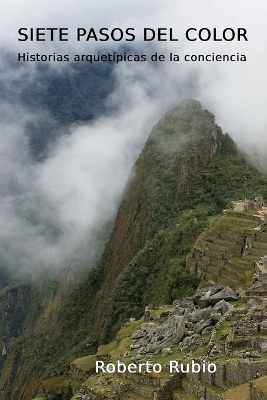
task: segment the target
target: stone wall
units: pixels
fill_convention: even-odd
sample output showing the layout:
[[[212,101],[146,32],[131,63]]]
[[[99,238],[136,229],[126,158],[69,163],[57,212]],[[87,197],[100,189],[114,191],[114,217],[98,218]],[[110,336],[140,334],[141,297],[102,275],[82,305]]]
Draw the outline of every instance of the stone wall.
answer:
[[[72,378],[84,381],[90,376],[94,374],[96,372],[92,369],[91,371],[87,372],[83,371],[77,366],[73,363],[71,363],[69,367],[68,374]]]
[[[242,299],[243,301],[247,301],[251,298],[257,299],[259,297],[263,297],[267,298],[267,291],[265,290],[246,290],[244,294],[244,297],[242,294]]]
[[[226,391],[236,386],[241,385],[251,380],[255,377],[257,370],[261,376],[267,375],[267,361],[252,361],[248,362],[244,360],[233,359],[225,362],[217,364],[217,369],[215,373],[211,374],[207,372],[198,374],[192,373],[186,375],[191,383],[197,386],[201,386],[201,382],[205,384],[206,383],[209,385],[215,385],[220,388]]]
[[[226,380],[226,365],[224,364],[219,364],[218,363],[217,368],[215,375],[215,385],[221,388],[226,391],[227,390],[231,389],[233,386],[234,385],[230,382]]]
[[[222,394],[217,393],[213,391],[208,388],[206,390],[206,395],[205,400],[223,400],[224,398]]]
[[[182,382],[183,374],[179,373],[181,374],[176,374],[170,377],[163,387],[162,388],[158,390],[156,399],[157,398],[159,400],[172,400],[173,398],[173,391],[178,388],[181,388],[182,386]]]
[[[203,397],[203,399],[208,400],[223,400],[223,395],[219,393],[215,392],[210,388],[206,386],[200,381],[195,381],[190,379],[184,379],[182,382],[182,387],[184,391],[190,394],[193,394],[199,397],[199,398]],[[190,374],[190,378],[192,378],[192,374]],[[187,376],[189,375],[188,373]]]
[[[262,321],[260,324],[260,333],[264,335],[266,335],[267,333],[267,319],[266,321]]]
[[[206,388],[205,388],[198,383],[198,384],[184,379],[182,383],[182,387],[187,393],[192,394],[192,393],[196,395],[200,398],[202,397],[205,398],[206,390]]]

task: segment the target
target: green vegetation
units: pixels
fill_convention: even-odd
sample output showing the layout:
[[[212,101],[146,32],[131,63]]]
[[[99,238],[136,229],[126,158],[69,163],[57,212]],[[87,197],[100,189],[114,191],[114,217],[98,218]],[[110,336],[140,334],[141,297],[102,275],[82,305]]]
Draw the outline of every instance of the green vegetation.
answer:
[[[49,393],[53,393],[53,399],[56,400],[68,400],[72,397],[73,393],[73,387],[75,391],[76,390],[80,388],[81,382],[78,381],[66,376],[67,377],[61,376],[44,381],[42,387],[43,385],[44,390]]]
[[[85,357],[79,358],[71,362],[75,365],[81,370],[84,372],[88,372],[95,369],[96,355],[90,355]]]
[[[131,317],[140,318],[146,305],[156,305],[172,303],[177,298],[192,294],[198,284],[198,280],[196,276],[185,271],[185,258],[188,251],[199,234],[207,225],[205,217],[199,218],[197,223],[194,224],[195,217],[200,215],[199,210],[194,211],[187,211],[181,214],[173,224],[168,229],[159,231],[152,240],[147,242],[143,249],[139,252],[133,260],[124,270],[118,278],[115,284],[111,297],[111,306],[109,310],[110,318],[107,323],[106,330],[110,332],[109,337],[111,338],[124,321]]]
[[[140,324],[142,323],[142,322],[141,318],[140,320],[132,321],[131,323],[127,322],[117,333],[116,336],[116,340],[121,340],[128,337],[132,336],[132,335]]]
[[[31,400],[45,400],[45,398],[43,397],[37,397],[33,399]]]

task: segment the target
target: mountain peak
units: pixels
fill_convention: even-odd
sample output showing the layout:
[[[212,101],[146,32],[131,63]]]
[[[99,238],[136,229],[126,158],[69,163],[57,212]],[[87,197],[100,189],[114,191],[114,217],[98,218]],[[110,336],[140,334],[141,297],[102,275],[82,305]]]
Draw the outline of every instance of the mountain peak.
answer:
[[[181,102],[165,114],[154,127],[149,137],[147,144],[158,144],[164,150],[173,153],[181,150],[188,141],[198,141],[205,137],[210,139],[211,135],[215,140],[221,132],[221,130],[215,123],[215,118],[213,114],[206,110],[203,110],[200,102],[196,100],[188,99]]]
[[[187,111],[185,110],[191,109],[196,111],[200,111],[202,110],[202,106],[200,102],[201,101],[199,101],[195,99],[184,99],[174,107],[174,109],[178,108],[182,110],[183,111]]]

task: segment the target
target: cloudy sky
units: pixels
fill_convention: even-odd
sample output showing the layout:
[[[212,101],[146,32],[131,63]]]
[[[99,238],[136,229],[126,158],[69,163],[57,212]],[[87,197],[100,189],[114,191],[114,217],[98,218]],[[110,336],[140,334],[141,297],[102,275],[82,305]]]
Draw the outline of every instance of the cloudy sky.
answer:
[[[251,135],[251,122],[258,135],[264,135],[265,123],[266,98],[265,94],[266,84],[265,72],[267,63],[266,42],[266,16],[267,6],[264,0],[251,1],[231,0],[216,1],[204,0],[177,1],[171,0],[164,2],[157,0],[136,0],[132,5],[121,0],[90,1],[78,0],[74,3],[68,4],[64,1],[46,2],[27,0],[23,2],[16,1],[11,2],[3,7],[0,31],[1,44],[13,50],[15,60],[18,52],[23,52],[47,54],[55,52],[61,54],[92,54],[98,50],[105,53],[108,45],[114,50],[125,41],[115,42],[111,40],[107,42],[76,40],[76,29],[80,27],[87,29],[94,27],[97,31],[101,26],[111,30],[118,27],[124,30],[128,27],[134,28],[136,36],[135,42],[127,42],[129,48],[137,52],[143,44],[143,28],[173,28],[174,35],[179,38],[179,42],[150,42],[146,44],[146,54],[151,55],[155,49],[166,56],[167,61],[170,52],[181,55],[179,65],[166,61],[160,66],[167,87],[165,96],[168,96],[169,88],[183,80],[193,72],[198,74],[199,98],[215,112],[218,120],[226,130],[232,131],[235,137],[244,139],[244,134]],[[185,31],[192,27],[199,29],[203,28],[216,29],[220,38],[223,29],[228,28],[236,29],[240,27],[247,29],[248,41],[215,42],[211,40],[190,42],[185,39]],[[64,27],[69,29],[68,42],[49,41],[41,42],[18,42],[18,28],[47,27]],[[246,54],[247,62],[186,63],[183,59],[184,54]],[[127,69],[128,78],[138,67],[138,74],[143,74],[147,82],[147,66],[134,65],[128,64],[121,69]]]
[[[1,51],[0,80],[12,91],[16,90],[14,81],[23,82],[26,86],[36,74],[36,63],[22,63],[20,69],[6,68],[6,57],[16,62],[18,53],[63,54],[106,54],[110,51],[120,51],[120,44],[127,44],[127,53],[146,54],[148,59],[155,52],[165,55],[166,60],[156,65],[148,62],[140,63],[125,62],[117,65],[114,71],[115,90],[106,101],[115,106],[117,112],[109,117],[101,117],[86,125],[74,125],[69,127],[71,134],[64,136],[54,144],[45,160],[38,162],[30,158],[25,125],[37,116],[13,98],[12,104],[1,95],[0,108],[1,113],[0,130],[0,192],[1,202],[0,219],[1,229],[0,236],[1,264],[15,268],[67,264],[80,253],[88,254],[91,232],[116,210],[117,204],[132,165],[153,126],[166,110],[185,98],[194,97],[216,115],[217,123],[227,132],[264,167],[267,136],[266,98],[267,80],[266,23],[267,5],[265,0],[226,0],[220,1],[200,0],[137,0],[131,3],[120,0],[91,1],[77,0],[69,4],[62,0],[43,2],[28,0],[21,2],[17,0],[3,5],[1,10],[0,41]],[[76,28],[94,29],[133,28],[137,39],[133,42],[108,42],[76,40]],[[189,28],[216,30],[219,37],[225,28],[246,28],[248,41],[199,41],[189,42],[185,37],[185,31]],[[68,42],[55,42],[18,41],[18,28],[38,28],[64,27],[69,29]],[[213,54],[246,55],[246,62],[184,62],[184,55]],[[179,42],[163,41],[143,42],[143,28],[172,28],[174,36],[179,38]],[[169,62],[169,53],[179,54],[180,62]],[[50,67],[58,71],[67,65],[51,62]]]

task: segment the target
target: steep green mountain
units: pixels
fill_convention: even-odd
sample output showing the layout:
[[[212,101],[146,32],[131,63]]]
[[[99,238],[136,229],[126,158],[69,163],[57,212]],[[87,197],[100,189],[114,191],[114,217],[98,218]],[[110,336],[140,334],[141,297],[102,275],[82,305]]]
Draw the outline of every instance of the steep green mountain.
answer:
[[[112,339],[123,323],[131,317],[140,318],[146,305],[155,306],[172,302],[177,299],[193,293],[199,282],[197,275],[186,270],[186,257],[198,236],[208,225],[212,217],[228,206],[232,200],[259,195],[267,198],[267,177],[251,166],[237,148],[233,140],[216,125],[214,116],[208,111],[203,109],[198,101],[185,100],[165,115],[153,129],[141,154],[134,166],[119,207],[112,234],[99,263],[79,286],[69,294],[62,291],[67,279],[63,274],[52,290],[48,290],[49,296],[42,292],[43,299],[37,314],[33,314],[34,290],[27,300],[27,308],[6,359],[0,382],[0,400],[29,400],[37,393],[43,380],[52,376],[62,375],[67,372],[68,366],[73,359],[95,353],[100,343],[106,343]],[[58,400],[64,398],[59,394]],[[8,295],[1,292],[0,296]]]

